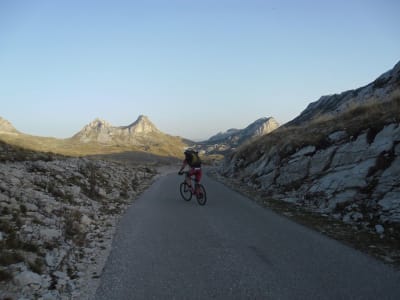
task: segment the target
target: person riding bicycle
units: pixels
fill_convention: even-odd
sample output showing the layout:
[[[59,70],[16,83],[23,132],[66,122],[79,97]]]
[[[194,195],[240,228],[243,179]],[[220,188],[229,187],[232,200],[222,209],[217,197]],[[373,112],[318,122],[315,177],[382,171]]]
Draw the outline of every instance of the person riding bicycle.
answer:
[[[198,155],[198,152],[190,148],[184,151],[185,159],[183,160],[182,165],[178,174],[181,175],[183,174],[183,171],[188,164],[190,168],[190,169],[188,173],[188,177],[195,176],[196,188],[196,195],[199,191],[198,190],[198,185],[200,182],[202,176],[201,161]],[[188,183],[190,187],[190,180]]]

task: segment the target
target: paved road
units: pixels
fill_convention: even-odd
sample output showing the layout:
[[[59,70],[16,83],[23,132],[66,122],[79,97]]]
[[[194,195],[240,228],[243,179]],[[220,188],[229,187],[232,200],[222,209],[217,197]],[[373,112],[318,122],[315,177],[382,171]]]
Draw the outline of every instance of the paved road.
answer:
[[[180,198],[178,184],[183,178],[173,174],[159,178],[130,208],[119,224],[110,255],[107,261],[95,299],[238,299],[400,299],[400,272],[393,269],[363,254],[315,232],[259,207],[251,201],[206,177],[203,182],[208,192],[208,202],[203,208],[195,201],[185,202]]]

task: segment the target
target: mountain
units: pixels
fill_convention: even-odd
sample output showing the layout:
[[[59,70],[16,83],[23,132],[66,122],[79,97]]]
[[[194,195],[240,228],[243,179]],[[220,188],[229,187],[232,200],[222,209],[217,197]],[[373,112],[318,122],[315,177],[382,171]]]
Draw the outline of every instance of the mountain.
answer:
[[[222,140],[228,138],[232,136],[236,133],[240,132],[240,129],[239,129],[231,128],[233,129],[229,129],[225,132],[220,132],[217,134],[211,137],[206,141],[210,142],[213,142]]]
[[[159,156],[170,157],[180,157],[184,148],[188,145],[182,138],[171,136],[162,132],[150,121],[148,117],[141,115],[136,121],[129,125],[116,127],[104,120],[96,119],[87,125],[80,131],[70,138],[62,139],[34,136],[18,132],[10,123],[3,119],[0,119],[0,139],[10,144],[37,151],[59,153],[59,154],[76,156],[89,155],[97,155],[112,154],[126,152],[141,152],[137,154],[142,157],[141,153],[147,153]]]
[[[201,150],[207,153],[213,154],[218,153],[225,153],[234,149],[246,142],[256,137],[262,136],[271,132],[280,126],[274,118],[270,117],[265,117],[257,120],[249,125],[243,129],[230,129],[225,132],[221,132],[211,137],[207,140],[202,142],[197,146],[198,150]]]
[[[396,95],[399,91],[400,85],[400,60],[392,69],[384,73],[375,80],[366,86],[332,95],[323,96],[318,100],[309,104],[302,113],[291,121],[285,124],[285,126],[292,125],[299,125],[312,120],[325,116],[331,117],[336,116],[358,105],[379,102],[384,102]]]
[[[117,143],[140,144],[139,139],[148,139],[152,136],[156,137],[161,136],[165,136],[146,116],[140,115],[136,121],[127,126],[114,127],[111,124],[104,120],[96,119],[87,125],[79,132],[72,137],[73,140],[78,140],[83,143],[94,142],[109,144]]]
[[[0,117],[0,133],[4,133],[13,134],[19,133],[18,132],[10,122],[5,119],[4,119]]]

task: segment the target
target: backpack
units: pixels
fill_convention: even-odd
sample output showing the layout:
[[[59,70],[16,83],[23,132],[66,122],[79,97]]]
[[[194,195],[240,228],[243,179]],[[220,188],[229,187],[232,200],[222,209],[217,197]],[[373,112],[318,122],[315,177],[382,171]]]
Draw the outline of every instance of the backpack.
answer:
[[[198,157],[198,152],[192,151],[190,151],[186,153],[186,159],[190,167],[200,167],[201,165],[201,161],[199,155]]]

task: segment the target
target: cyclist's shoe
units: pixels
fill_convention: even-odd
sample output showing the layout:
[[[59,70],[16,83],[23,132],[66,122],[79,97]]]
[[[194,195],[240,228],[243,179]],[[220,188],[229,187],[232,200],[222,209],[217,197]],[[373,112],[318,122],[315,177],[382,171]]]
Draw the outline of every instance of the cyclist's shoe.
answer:
[[[179,173],[178,171],[178,175],[183,175],[183,172],[180,171]]]

